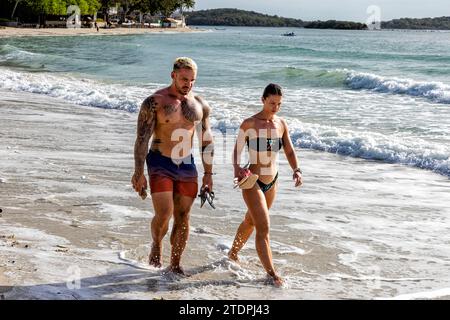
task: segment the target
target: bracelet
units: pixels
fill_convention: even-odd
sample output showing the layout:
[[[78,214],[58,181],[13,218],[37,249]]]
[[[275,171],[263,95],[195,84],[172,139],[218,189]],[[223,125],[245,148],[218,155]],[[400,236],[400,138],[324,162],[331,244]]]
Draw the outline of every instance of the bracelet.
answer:
[[[294,169],[293,172],[293,173],[300,172],[298,173],[303,174],[302,170],[298,167],[299,168]]]
[[[216,173],[208,172],[204,172],[204,175],[216,175]]]

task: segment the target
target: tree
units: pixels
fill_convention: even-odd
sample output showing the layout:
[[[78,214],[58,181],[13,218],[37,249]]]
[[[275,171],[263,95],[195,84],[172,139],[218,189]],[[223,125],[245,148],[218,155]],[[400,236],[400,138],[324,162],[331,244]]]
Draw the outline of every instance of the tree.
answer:
[[[11,16],[11,20],[12,18],[13,20],[14,14],[20,1],[23,1],[21,0],[11,0],[16,2],[15,3]]]
[[[178,9],[182,12],[184,8],[189,9],[189,8],[193,8],[195,5],[195,0],[159,0],[160,4],[160,10],[161,14],[167,17],[169,16]]]
[[[67,7],[71,5],[76,5],[80,7],[81,14],[95,14],[101,5],[98,0],[25,0],[28,6],[30,6],[35,12],[39,14],[52,15],[63,15],[67,14]]]

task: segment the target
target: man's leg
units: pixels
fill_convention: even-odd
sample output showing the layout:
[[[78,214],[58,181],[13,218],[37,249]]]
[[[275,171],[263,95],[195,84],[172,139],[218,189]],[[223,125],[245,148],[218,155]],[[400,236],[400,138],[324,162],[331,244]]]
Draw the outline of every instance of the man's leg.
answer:
[[[155,214],[151,222],[151,233],[153,241],[149,258],[149,264],[158,268],[162,266],[162,241],[168,230],[169,222],[174,210],[173,195],[173,183],[170,179],[157,177],[151,177],[151,195]]]
[[[171,271],[177,273],[184,274],[184,272],[180,265],[181,257],[187,243],[189,235],[189,225],[190,211],[195,199],[197,191],[197,183],[184,183],[180,189],[180,187],[176,188],[176,193],[174,193],[174,221],[171,236],[172,253],[171,256]]]

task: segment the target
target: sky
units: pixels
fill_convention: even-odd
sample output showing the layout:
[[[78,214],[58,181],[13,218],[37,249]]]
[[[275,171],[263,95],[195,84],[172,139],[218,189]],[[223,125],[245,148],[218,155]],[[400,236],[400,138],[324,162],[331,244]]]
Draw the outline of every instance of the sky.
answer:
[[[369,17],[380,12],[381,21],[404,17],[419,18],[431,17],[450,16],[450,0],[196,0],[195,10],[219,8],[235,8],[245,10],[249,10],[272,15],[305,20],[326,20],[330,19],[343,20],[348,20],[360,22],[366,22]],[[379,10],[372,10],[367,14],[367,9],[373,5],[378,6]]]

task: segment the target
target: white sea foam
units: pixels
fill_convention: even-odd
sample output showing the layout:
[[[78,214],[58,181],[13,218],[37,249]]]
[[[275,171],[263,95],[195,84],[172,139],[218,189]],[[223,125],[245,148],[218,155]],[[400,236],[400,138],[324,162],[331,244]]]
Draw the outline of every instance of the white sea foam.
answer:
[[[365,159],[375,160],[390,163],[397,163],[409,165],[424,169],[432,170],[444,175],[450,176],[450,150],[441,144],[433,143],[418,139],[412,139],[398,138],[373,132],[363,132],[346,130],[328,126],[318,125],[299,124],[291,128],[291,136],[294,144],[298,147],[317,150]]]
[[[0,61],[4,61],[22,59],[29,59],[38,56],[44,56],[39,54],[20,49],[14,46],[7,44],[0,46]]]
[[[351,89],[358,90],[365,89],[380,93],[399,94],[424,98],[437,103],[450,104],[450,85],[441,82],[433,81],[421,81],[405,78],[391,77],[381,76],[376,74],[359,72],[353,70],[343,69],[326,70],[316,69],[308,69],[288,67],[281,70],[275,70],[273,75],[286,74],[290,77],[294,77],[298,80],[302,80],[302,85],[307,86],[334,88],[344,85]]]
[[[377,298],[377,300],[403,300],[424,299],[434,299],[446,296],[450,296],[450,288],[445,288],[443,289],[426,292],[420,292],[408,294],[404,294],[400,295],[390,298],[385,297],[381,298]]]
[[[417,97],[425,98],[438,103],[450,104],[450,86],[440,82],[423,82],[410,79],[406,79],[391,77],[385,77],[367,73],[361,73],[350,71],[344,81],[346,85],[352,89],[363,89],[372,90],[376,92],[396,94],[402,94]]]
[[[275,241],[271,241],[271,245],[273,252],[280,254],[292,254],[305,255],[311,252],[310,250],[306,251],[300,248],[295,246],[289,245]]]
[[[330,126],[306,124],[296,121],[291,126],[291,136],[296,147],[306,148],[360,158],[391,163],[397,163],[409,165],[424,169],[431,170],[444,175],[450,176],[450,151],[448,147],[437,143],[431,143],[417,139],[411,139],[399,138],[368,131],[358,131],[346,130]],[[117,109],[132,112],[138,112],[141,101],[158,86],[153,84],[152,89],[120,84],[109,84],[67,76],[56,76],[42,73],[38,74],[12,71],[7,69],[1,69],[0,76],[0,88],[16,91],[22,91],[36,93],[58,98],[75,104],[110,109]],[[351,87],[381,90],[385,88],[395,92],[409,92],[417,95],[421,92],[430,97],[446,97],[450,92],[450,88],[442,84],[420,84],[405,80],[400,81],[392,80],[368,74],[362,74],[350,73],[347,80]],[[212,101],[222,111],[212,115],[211,123],[213,128],[224,132],[238,127],[243,118],[242,112],[246,108],[235,108],[241,98],[237,97],[232,106],[227,107],[226,103],[219,99],[220,91],[212,89]],[[200,88],[199,92],[204,91]]]
[[[119,85],[115,84],[102,84],[93,80],[85,79],[80,79],[69,76],[62,77],[44,73],[37,74],[11,71],[7,69],[1,69],[0,76],[0,88],[15,91],[29,92],[46,95],[64,100],[74,104],[109,109],[116,109],[131,112],[136,112],[145,96],[148,95],[147,90],[143,88]]]
[[[131,222],[130,219],[148,219],[150,216],[149,212],[138,209],[137,208],[103,203],[100,207],[100,212],[106,215],[111,219],[111,223],[117,225],[125,225]]]

